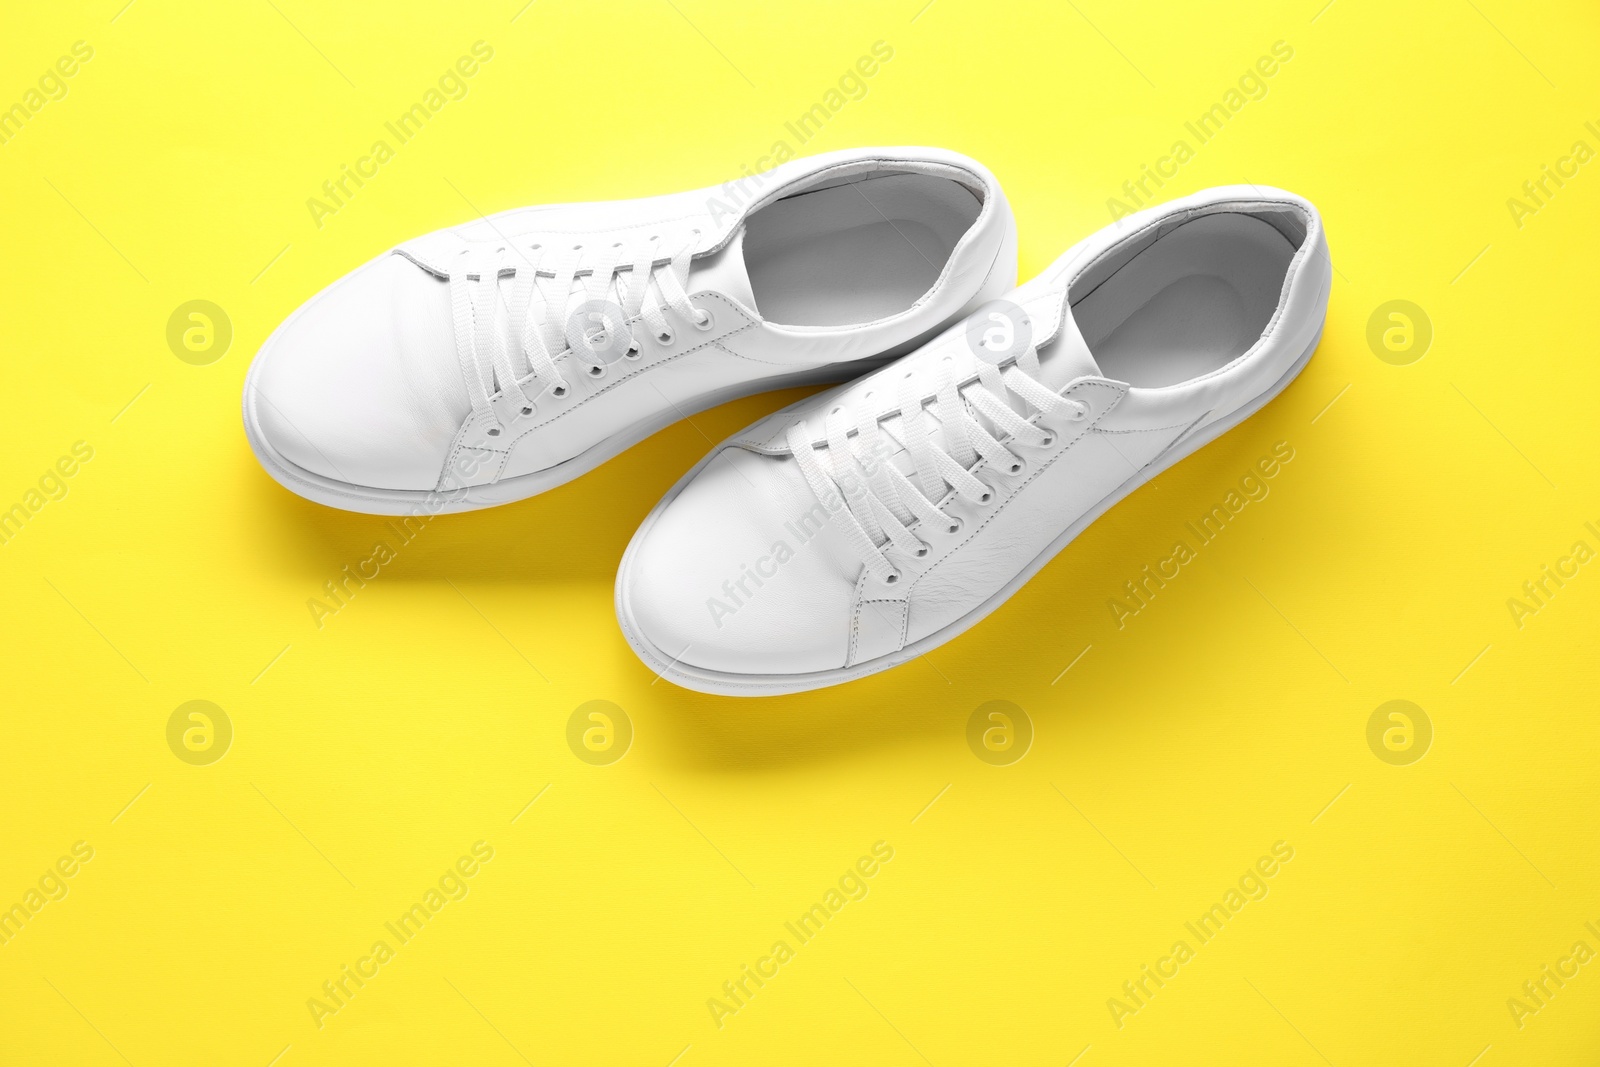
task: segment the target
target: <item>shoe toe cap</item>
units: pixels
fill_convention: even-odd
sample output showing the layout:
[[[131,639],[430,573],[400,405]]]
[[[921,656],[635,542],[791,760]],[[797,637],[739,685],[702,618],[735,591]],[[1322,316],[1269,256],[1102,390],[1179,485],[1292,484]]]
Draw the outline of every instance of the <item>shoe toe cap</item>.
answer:
[[[391,490],[430,490],[436,486],[451,443],[470,407],[455,352],[448,284],[399,255],[388,255],[355,271],[314,298],[273,334],[257,355],[246,388],[247,417],[259,445],[311,474],[349,485]]]
[[[735,675],[794,675],[842,667],[848,654],[849,616],[859,562],[853,562],[834,519],[812,496],[793,458],[761,455],[739,448],[724,448],[666,505],[640,537],[621,576],[625,623],[633,640],[644,639],[660,661]]]

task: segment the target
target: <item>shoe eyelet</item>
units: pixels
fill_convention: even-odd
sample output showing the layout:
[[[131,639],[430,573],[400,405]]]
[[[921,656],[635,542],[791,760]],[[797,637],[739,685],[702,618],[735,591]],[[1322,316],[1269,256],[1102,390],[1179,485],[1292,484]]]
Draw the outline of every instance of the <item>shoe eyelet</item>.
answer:
[[[712,330],[715,325],[715,318],[712,312],[708,309],[704,308],[699,308],[703,321],[699,319],[693,321],[693,324],[697,330],[704,332]]]
[[[1075,422],[1086,420],[1089,414],[1089,408],[1085,405],[1076,409],[1070,419]]]
[[[568,395],[569,389],[565,383],[561,383],[552,388],[551,392],[553,396],[559,399],[564,398]]]
[[[1016,458],[1006,469],[1007,473],[1012,476],[1017,476],[1024,472],[1026,468],[1026,462],[1020,458]]]
[[[487,435],[493,437],[499,436],[502,432],[500,426],[486,428]]]
[[[607,368],[602,364],[591,364],[585,369],[590,377],[596,379],[604,377]]]
[[[976,501],[981,505],[988,505],[994,498],[994,494],[992,490],[986,490]]]
[[[642,348],[635,341],[623,354],[624,359],[632,361],[636,361],[643,357]]]
[[[656,339],[659,343],[665,346],[669,346],[673,344],[675,340],[675,333],[670,329],[657,334]]]
[[[883,578],[886,585],[893,585],[898,583],[900,579],[900,576],[899,572],[892,572]]]
[[[962,529],[965,523],[959,516],[952,519],[951,523],[946,529],[946,533],[950,535],[958,534]]]
[[[924,542],[920,546],[913,554],[918,558],[923,558],[927,556],[931,550],[931,546]]]
[[[1056,440],[1056,435],[1052,432],[1047,432],[1043,440],[1039,441],[1039,447],[1047,448],[1053,446]]]
[[[531,405],[526,405],[520,408],[520,414],[524,417],[533,415],[535,411],[535,406],[530,404]]]

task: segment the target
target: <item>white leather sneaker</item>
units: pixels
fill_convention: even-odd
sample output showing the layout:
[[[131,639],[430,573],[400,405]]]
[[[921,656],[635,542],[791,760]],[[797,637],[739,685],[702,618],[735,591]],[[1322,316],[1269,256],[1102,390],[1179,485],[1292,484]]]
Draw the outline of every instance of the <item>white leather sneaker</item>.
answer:
[[[1015,221],[997,182],[985,167],[957,153],[925,148],[869,148],[801,158],[718,187],[647,199],[518,209],[408,241],[336,282],[290,316],[261,347],[245,383],[244,420],[251,447],[273,478],[301,496],[339,508],[383,514],[469,510],[525,498],[575,478],[677,419],[740,396],[792,385],[845,380],[918,345],[948,323],[1016,284]]]
[[[803,400],[731,437],[684,477],[647,517],[626,551],[615,588],[619,624],[634,650],[660,676],[698,691],[734,695],[779,694],[837,684],[895,666],[953,638],[999,606],[1094,519],[1145,481],[1247,418],[1285,387],[1307,363],[1321,336],[1332,270],[1319,215],[1309,202],[1282,191],[1241,186],[1213,189],[1132,215],[1080,243],[1034,280],[903,359],[854,382]]]

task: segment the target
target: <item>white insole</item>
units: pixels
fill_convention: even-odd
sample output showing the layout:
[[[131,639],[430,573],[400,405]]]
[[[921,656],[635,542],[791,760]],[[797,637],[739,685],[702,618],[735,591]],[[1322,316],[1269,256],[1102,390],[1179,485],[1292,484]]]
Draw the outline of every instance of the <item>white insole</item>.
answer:
[[[747,222],[743,245],[747,270],[757,307],[767,321],[795,326],[835,326],[867,323],[906,311],[933,286],[956,244],[976,219],[982,206],[968,190],[953,181],[919,174],[893,174],[800,194],[760,208]]]
[[[1107,376],[1144,388],[1173,385],[1220,369],[1255,344],[1276,310],[1294,247],[1272,224],[1245,214],[1221,213],[1198,218],[1157,239],[1083,298],[1074,301],[1073,314],[1098,365]]]

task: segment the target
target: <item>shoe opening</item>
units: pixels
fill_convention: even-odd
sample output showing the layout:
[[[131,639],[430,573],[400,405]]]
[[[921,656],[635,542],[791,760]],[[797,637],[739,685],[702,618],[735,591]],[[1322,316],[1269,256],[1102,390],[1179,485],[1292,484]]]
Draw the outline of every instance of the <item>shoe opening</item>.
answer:
[[[981,191],[954,179],[925,173],[876,170],[801,191],[758,208],[746,221],[743,245],[746,268],[757,307],[764,320],[781,325],[824,327],[863,324],[907,312],[934,286],[955,248],[980,215],[983,204]]]
[[[1219,370],[1254,346],[1272,321],[1283,295],[1292,260],[1308,235],[1309,219],[1294,205],[1223,204],[1211,211],[1175,217],[1134,235],[1105,253],[1075,278],[1068,295],[1075,320],[1097,364],[1107,376],[1140,387],[1155,388],[1173,385]]]

